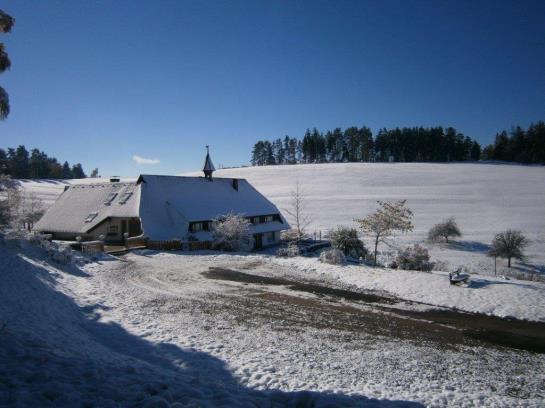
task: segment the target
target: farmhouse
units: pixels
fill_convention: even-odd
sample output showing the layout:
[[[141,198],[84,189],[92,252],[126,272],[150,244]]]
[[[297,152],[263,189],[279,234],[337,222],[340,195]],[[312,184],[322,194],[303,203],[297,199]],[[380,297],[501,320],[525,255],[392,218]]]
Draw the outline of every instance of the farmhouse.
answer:
[[[95,240],[101,238],[110,243],[122,242],[124,238],[142,236],[153,240],[210,241],[212,237],[211,227],[213,220],[228,214],[238,214],[248,218],[251,223],[250,230],[252,234],[254,250],[279,242],[280,231],[290,227],[276,206],[260,193],[246,179],[226,178],[213,178],[214,167],[207,153],[203,171],[204,177],[163,176],[159,175],[140,175],[136,182],[121,182],[117,179],[112,179],[108,182],[68,186],[36,225],[35,230],[52,235],[54,239],[65,240],[75,240],[77,236],[84,240]]]

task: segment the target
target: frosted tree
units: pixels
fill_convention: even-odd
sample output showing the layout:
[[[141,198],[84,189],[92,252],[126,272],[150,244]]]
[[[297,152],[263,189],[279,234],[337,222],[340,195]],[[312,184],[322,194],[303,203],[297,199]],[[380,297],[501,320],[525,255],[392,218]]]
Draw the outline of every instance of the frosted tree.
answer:
[[[22,207],[20,213],[21,220],[22,225],[26,227],[29,231],[33,228],[34,224],[42,217],[45,212],[45,206],[43,201],[34,193],[30,193],[27,195],[25,195],[22,201]]]
[[[290,218],[290,222],[296,235],[295,240],[299,242],[305,235],[305,231],[311,221],[307,211],[305,193],[297,179],[294,190],[291,191],[291,197],[290,206],[285,211]]]
[[[250,249],[251,234],[250,233],[250,222],[245,217],[234,214],[229,214],[225,216],[214,220],[212,224],[213,246],[216,249],[231,251],[245,251]]]
[[[22,201],[20,192],[14,180],[11,179],[10,176],[0,175],[0,227],[5,227],[12,226],[17,223]]]
[[[493,240],[488,255],[494,257],[507,258],[509,269],[511,266],[511,262],[512,258],[523,260],[525,256],[523,251],[530,241],[519,231],[515,230],[507,230],[496,235]]]
[[[435,225],[429,230],[428,235],[428,239],[431,241],[437,241],[444,238],[446,243],[450,242],[449,241],[449,237],[461,237],[461,232],[456,222],[454,217],[450,217],[450,218],[441,223]]]
[[[411,210],[405,206],[407,200],[402,200],[395,202],[390,202],[378,201],[379,207],[375,212],[362,219],[355,219],[364,234],[373,238],[374,244],[374,258],[373,263],[376,267],[377,261],[377,252],[379,243],[388,243],[387,238],[391,236],[397,231],[404,233],[412,231],[414,227],[412,222],[413,214]]]

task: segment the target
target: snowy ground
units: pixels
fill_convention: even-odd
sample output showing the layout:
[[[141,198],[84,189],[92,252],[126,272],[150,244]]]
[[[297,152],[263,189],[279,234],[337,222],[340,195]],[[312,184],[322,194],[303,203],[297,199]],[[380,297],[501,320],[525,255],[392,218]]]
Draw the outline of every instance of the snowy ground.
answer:
[[[450,287],[444,272],[425,273],[320,264],[315,258],[275,258],[264,255],[225,255],[214,253],[162,253],[151,251],[134,252],[120,259],[106,257],[94,262],[62,267],[50,260],[41,248],[0,241],[0,406],[103,407],[268,406],[460,406],[537,407],[545,405],[545,334],[545,283],[490,278],[494,265],[484,254],[494,233],[507,228],[521,228],[532,240],[526,264],[515,263],[519,271],[545,273],[545,180],[543,167],[481,164],[331,164],[230,169],[216,172],[221,177],[245,177],[282,209],[288,206],[289,193],[298,178],[306,192],[312,229],[324,231],[338,224],[352,225],[352,220],[373,211],[377,200],[407,199],[415,214],[416,231],[396,240],[397,245],[424,241],[429,226],[449,216],[455,216],[465,235],[452,245],[430,245],[433,258],[444,263],[444,271],[463,264],[474,274],[468,287]],[[26,192],[34,192],[51,204],[68,183],[88,181],[20,181]],[[438,310],[438,306],[502,317],[513,317],[542,323],[530,323]]]
[[[310,279],[311,271],[317,280],[333,287],[337,276],[334,267],[327,275],[308,260],[276,260],[263,255],[238,256],[209,253],[193,254],[138,251],[120,260],[111,257],[79,266],[57,266],[38,248],[1,242],[0,321],[6,325],[0,332],[0,406],[110,407],[117,406],[378,406],[382,407],[399,406],[542,406],[544,401],[545,354],[507,348],[466,336],[464,331],[410,318],[382,306],[297,290],[270,280],[267,284],[227,278],[229,270],[255,277]],[[367,282],[351,278],[346,282],[365,286]],[[353,278],[355,269],[346,275]]]

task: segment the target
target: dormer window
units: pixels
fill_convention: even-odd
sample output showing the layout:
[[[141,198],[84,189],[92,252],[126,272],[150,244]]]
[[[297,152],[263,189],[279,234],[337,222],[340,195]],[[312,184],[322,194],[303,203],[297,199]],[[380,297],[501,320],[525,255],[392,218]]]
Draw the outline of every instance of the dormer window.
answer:
[[[119,202],[119,204],[126,204],[127,202],[133,194],[132,192],[128,192],[123,194]]]
[[[91,222],[98,216],[98,212],[93,212],[89,214],[85,220],[86,223],[90,223]]]
[[[264,217],[264,221],[265,223],[272,222],[273,222],[274,218],[274,216],[272,215],[268,215]]]
[[[110,205],[117,196],[118,194],[117,192],[113,192],[109,194],[107,198],[104,202],[104,205]]]

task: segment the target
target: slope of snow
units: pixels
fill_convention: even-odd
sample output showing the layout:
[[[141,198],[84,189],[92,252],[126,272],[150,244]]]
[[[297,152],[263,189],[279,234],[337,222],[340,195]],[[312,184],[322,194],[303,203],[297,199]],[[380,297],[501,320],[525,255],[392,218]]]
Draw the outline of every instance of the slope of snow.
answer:
[[[429,245],[433,259],[443,261],[449,270],[465,264],[472,273],[493,273],[493,261],[485,255],[488,245],[496,233],[509,228],[522,230],[532,241],[527,250],[528,264],[515,264],[522,271],[545,273],[545,167],[500,164],[460,163],[441,164],[427,163],[345,163],[341,164],[315,164],[287,166],[270,166],[223,169],[216,172],[217,176],[245,178],[282,210],[290,207],[290,193],[298,180],[306,197],[306,209],[311,221],[308,230],[325,232],[336,225],[355,225],[354,219],[362,217],[375,210],[377,200],[396,200],[407,199],[407,204],[414,212],[415,231],[397,238],[397,245],[424,241],[431,226],[451,216],[455,217],[464,235],[454,245]],[[501,274],[506,266],[501,259],[498,263]]]
[[[413,271],[396,270],[347,265],[343,266],[324,264],[313,258],[298,257],[285,259],[279,258],[274,259],[274,263],[282,266],[292,275],[323,282],[332,282],[354,286],[361,289],[389,293],[401,299],[419,302],[431,305],[451,308],[475,313],[526,320],[545,322],[545,284],[541,283],[516,280],[507,280],[486,276],[472,275],[469,285],[465,286],[450,285],[447,272],[434,272],[430,273]]]

